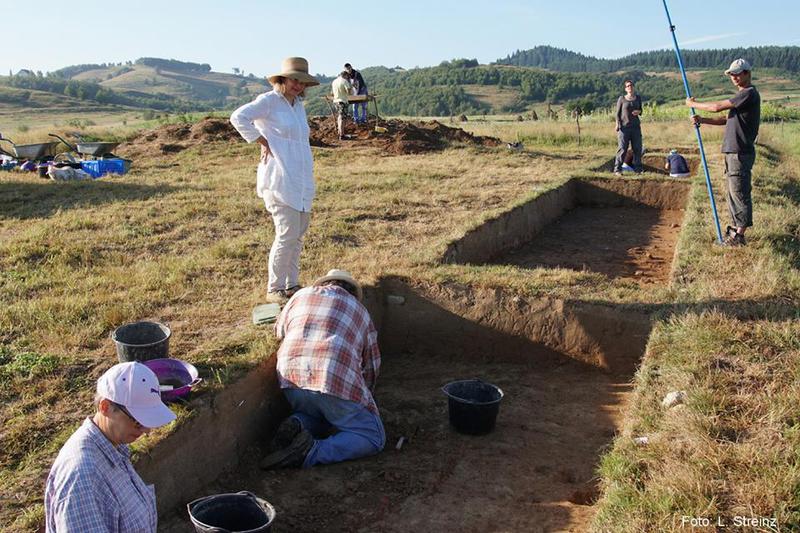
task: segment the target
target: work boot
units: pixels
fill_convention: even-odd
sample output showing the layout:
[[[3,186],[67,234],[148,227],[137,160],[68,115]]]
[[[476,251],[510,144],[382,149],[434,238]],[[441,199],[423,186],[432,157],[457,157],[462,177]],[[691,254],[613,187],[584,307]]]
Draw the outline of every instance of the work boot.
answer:
[[[308,453],[313,445],[314,440],[311,434],[305,430],[301,430],[294,438],[289,445],[265,456],[259,464],[260,468],[265,470],[285,468],[298,468],[302,466]]]
[[[738,247],[746,245],[746,241],[744,235],[739,233],[734,232],[734,234],[729,236],[725,239],[723,245],[731,247]]]
[[[288,301],[289,297],[286,290],[268,291],[266,299],[267,303],[277,303],[283,306]]]
[[[290,416],[283,421],[279,426],[274,436],[269,445],[269,451],[274,452],[281,450],[289,446],[293,440],[302,429],[301,423],[297,418]]]

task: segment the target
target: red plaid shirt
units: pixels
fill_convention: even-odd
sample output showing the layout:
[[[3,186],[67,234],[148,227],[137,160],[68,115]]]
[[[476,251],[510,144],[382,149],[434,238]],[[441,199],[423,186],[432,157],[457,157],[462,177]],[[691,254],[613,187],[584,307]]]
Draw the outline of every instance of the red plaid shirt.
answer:
[[[363,405],[376,414],[378,410],[371,392],[374,388],[379,371],[381,358],[377,340],[377,332],[366,308],[354,297],[341,287],[328,285],[319,287],[310,287],[299,290],[289,301],[276,321],[276,332],[279,339],[284,339],[277,354],[277,369],[281,388],[299,388],[322,392]]]

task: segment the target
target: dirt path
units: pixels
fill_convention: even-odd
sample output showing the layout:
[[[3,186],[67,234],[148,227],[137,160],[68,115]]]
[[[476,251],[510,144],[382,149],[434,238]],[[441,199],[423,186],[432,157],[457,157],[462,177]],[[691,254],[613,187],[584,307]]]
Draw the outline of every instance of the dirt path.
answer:
[[[596,496],[594,470],[602,447],[609,443],[618,428],[629,389],[628,376],[613,376],[540,347],[536,353],[524,354],[537,363],[456,361],[420,353],[386,354],[377,397],[387,431],[387,448],[379,455],[357,461],[299,471],[261,472],[256,466],[260,450],[250,450],[241,469],[224,477],[206,490],[208,494],[249,490],[272,502],[278,512],[274,532],[366,531],[585,531],[593,513],[591,504]],[[464,436],[451,429],[447,419],[447,401],[440,389],[448,381],[478,376],[501,387],[505,393],[495,431],[487,436]],[[184,511],[162,521],[160,531],[174,532],[193,531]],[[394,447],[401,435],[414,437],[398,451]]]
[[[613,278],[631,279],[641,284],[668,283],[675,246],[684,214],[683,210],[662,210],[646,207],[637,208],[631,207],[607,208],[579,207],[564,215],[524,246],[494,260],[494,264],[509,264],[527,268],[563,268],[598,272]]]

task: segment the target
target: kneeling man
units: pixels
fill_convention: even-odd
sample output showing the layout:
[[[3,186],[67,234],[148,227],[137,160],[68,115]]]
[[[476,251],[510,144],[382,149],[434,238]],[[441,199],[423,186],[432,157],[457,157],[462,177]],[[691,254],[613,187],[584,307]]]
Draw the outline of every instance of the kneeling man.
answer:
[[[283,341],[277,353],[277,368],[280,385],[294,413],[280,425],[271,445],[271,453],[261,461],[261,468],[303,467],[307,468],[317,464],[329,464],[375,454],[382,450],[385,443],[385,433],[373,395],[381,360],[377,340],[377,331],[366,308],[362,304],[362,288],[346,270],[331,270],[311,286],[300,290],[289,300],[276,322],[276,333]]]

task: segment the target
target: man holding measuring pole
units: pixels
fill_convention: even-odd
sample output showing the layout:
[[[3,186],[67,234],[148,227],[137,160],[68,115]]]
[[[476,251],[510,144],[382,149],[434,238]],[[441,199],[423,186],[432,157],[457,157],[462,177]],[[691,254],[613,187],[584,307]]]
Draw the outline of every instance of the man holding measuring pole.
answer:
[[[751,172],[755,159],[755,141],[758,135],[760,120],[760,96],[755,87],[751,85],[751,66],[745,59],[736,59],[725,72],[737,88],[737,92],[731,99],[709,102],[698,102],[692,97],[686,98],[686,105],[695,109],[715,113],[728,110],[727,117],[703,117],[692,115],[693,124],[725,125],[725,131],[721,150],[725,156],[725,174],[727,178],[728,192],[727,200],[733,226],[728,226],[724,243],[729,246],[742,246],[746,244],[744,235],[747,228],[752,226]]]

